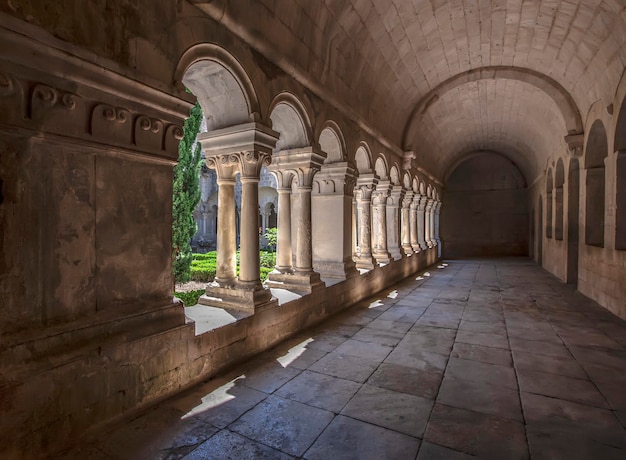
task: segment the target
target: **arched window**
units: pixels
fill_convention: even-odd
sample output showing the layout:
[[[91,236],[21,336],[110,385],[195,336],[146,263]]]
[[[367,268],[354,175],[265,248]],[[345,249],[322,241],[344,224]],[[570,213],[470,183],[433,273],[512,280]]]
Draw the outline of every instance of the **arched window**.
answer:
[[[564,230],[564,210],[563,206],[564,200],[564,184],[565,180],[563,159],[559,158],[557,162],[555,173],[554,206],[554,213],[555,217],[554,224],[554,238],[557,240],[563,240]]]
[[[552,171],[550,168],[547,175],[546,190],[546,223],[545,221],[546,229],[546,238],[553,238],[553,178]]]
[[[616,213],[615,246],[617,250],[626,250],[626,99],[622,102],[616,127],[615,140],[615,149],[617,157],[616,172]]]
[[[595,246],[604,247],[605,203],[605,166],[604,161],[608,154],[608,149],[606,132],[603,124],[600,120],[596,120],[592,126],[589,135],[585,152],[586,186],[585,229],[585,244]]]

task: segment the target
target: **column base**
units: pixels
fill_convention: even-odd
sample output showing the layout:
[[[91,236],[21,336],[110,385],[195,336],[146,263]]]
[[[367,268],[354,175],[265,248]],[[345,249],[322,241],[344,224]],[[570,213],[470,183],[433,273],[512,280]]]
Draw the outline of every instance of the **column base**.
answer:
[[[198,303],[204,305],[253,314],[259,310],[278,305],[278,301],[274,298],[269,290],[265,289],[259,283],[249,284],[238,282],[233,287],[225,287],[221,286],[216,283],[212,283],[207,286],[206,293],[199,298]]]
[[[417,245],[412,245],[411,247],[414,253],[419,253],[425,250],[427,248],[418,243]]]
[[[325,278],[329,279],[342,281],[358,275],[358,272],[355,264],[351,257],[342,261],[320,260],[314,260],[313,265],[315,271],[319,273],[321,278]]]
[[[393,260],[388,252],[373,252],[373,256],[376,261],[376,263],[381,264],[387,264],[391,262]]]
[[[371,270],[375,268],[376,264],[374,259],[373,258],[370,253],[370,255],[357,256],[355,259],[356,268],[359,269]]]
[[[419,244],[422,252],[423,251],[424,251],[428,249],[428,247],[426,243],[427,242],[420,242]]]
[[[284,289],[304,294],[309,294],[324,287],[325,285],[321,280],[319,273],[313,271],[307,272],[282,273],[276,270],[268,274],[268,278],[264,284],[267,288]]]
[[[416,252],[413,247],[409,244],[405,244],[407,245],[403,245],[402,248],[403,251],[406,256],[411,256],[416,253]]]
[[[405,255],[403,251],[399,248],[392,248],[394,249],[390,250],[390,257],[394,260],[398,260],[402,259]]]

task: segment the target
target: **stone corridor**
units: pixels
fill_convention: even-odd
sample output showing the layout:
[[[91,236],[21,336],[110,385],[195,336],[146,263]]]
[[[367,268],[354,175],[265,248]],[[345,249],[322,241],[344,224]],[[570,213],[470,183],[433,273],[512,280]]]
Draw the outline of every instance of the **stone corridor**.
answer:
[[[498,459],[624,459],[626,450],[626,323],[525,259],[487,259],[449,262],[410,278],[361,303],[225,374],[164,402],[138,417],[91,434],[61,458],[120,459],[226,459],[295,458],[320,459],[461,459],[473,456]]]

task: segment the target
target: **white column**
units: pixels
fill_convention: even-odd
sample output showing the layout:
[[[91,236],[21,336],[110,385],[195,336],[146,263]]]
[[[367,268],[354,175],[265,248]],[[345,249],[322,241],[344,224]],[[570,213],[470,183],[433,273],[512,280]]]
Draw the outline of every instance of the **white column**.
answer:
[[[432,212],[433,200],[429,198],[426,200],[425,213],[425,227],[424,236],[426,244],[429,248],[434,247],[432,236]]]
[[[390,182],[386,180],[378,183],[372,194],[372,227],[373,225],[372,239],[373,247],[372,254],[378,264],[388,264],[391,260],[387,246],[387,221],[386,216],[387,202],[391,187]]]
[[[422,232],[420,225],[420,222],[423,222],[423,213],[424,212],[420,213],[420,208],[421,196],[418,194],[414,194],[413,199],[410,206],[410,236],[411,246],[415,254],[416,253],[420,253],[423,249],[420,238],[421,238]],[[422,219],[420,221],[420,215]]]
[[[292,233],[291,228],[291,187],[293,176],[292,172],[278,171],[275,174],[278,184],[277,235],[277,260],[275,270],[280,273],[292,273],[292,242],[291,237]]]
[[[372,232],[371,201],[372,193],[377,182],[377,180],[373,174],[361,174],[357,180],[357,184],[355,189],[355,193],[357,204],[359,244],[358,253],[355,260],[357,268],[364,269],[371,269],[375,267],[371,248]]]
[[[386,213],[387,237],[387,248],[392,259],[397,260],[402,258],[404,254],[400,247],[401,239],[400,207],[404,193],[400,184],[392,187],[387,203]]]
[[[425,234],[426,230],[425,217],[426,197],[422,195],[416,195],[418,203],[417,212],[417,226],[418,244],[421,250],[426,250],[428,247],[426,241],[426,236]]]
[[[312,203],[313,249],[313,266],[323,279],[338,280],[344,280],[356,275],[357,271],[353,259],[353,215],[354,211],[352,198],[355,182],[355,171],[346,161],[323,165],[314,178]]]
[[[406,191],[402,203],[402,207],[401,211],[402,215],[402,237],[401,235],[402,248],[405,254],[409,256],[415,253],[411,244],[412,238],[411,240],[412,232],[411,234],[412,223],[415,224],[415,219],[411,219],[411,205],[414,195],[413,191]],[[415,231],[415,241],[417,245],[417,237]]]

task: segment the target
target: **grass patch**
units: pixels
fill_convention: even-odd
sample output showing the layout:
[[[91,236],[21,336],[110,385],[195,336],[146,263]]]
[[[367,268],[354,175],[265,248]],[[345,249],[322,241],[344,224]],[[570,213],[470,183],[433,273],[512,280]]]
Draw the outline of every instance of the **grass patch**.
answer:
[[[200,281],[209,282],[213,281],[216,275],[216,251],[212,251],[204,254],[192,254],[191,273],[191,279],[195,281]],[[269,272],[273,271],[276,261],[276,252],[260,251],[260,277],[261,281],[265,281]],[[239,252],[237,252],[237,274],[239,274]]]
[[[185,306],[193,306],[197,304],[199,297],[205,293],[205,289],[196,290],[187,292],[175,292],[174,295],[182,300]]]

